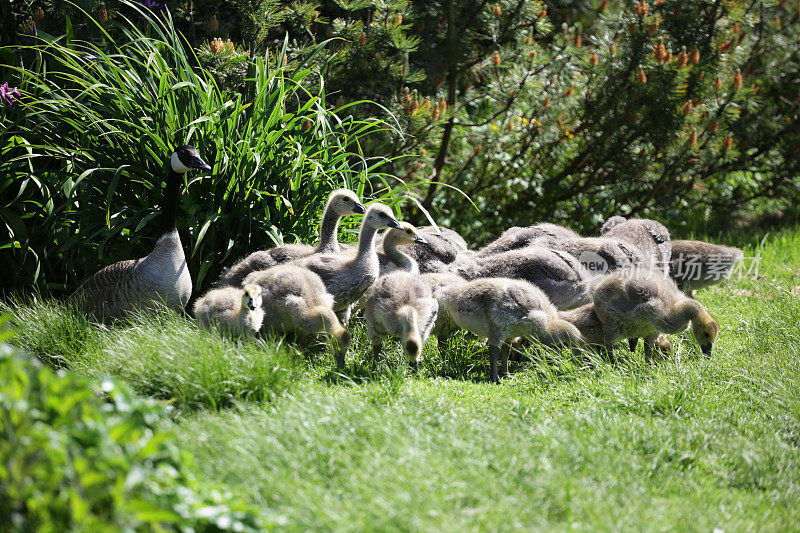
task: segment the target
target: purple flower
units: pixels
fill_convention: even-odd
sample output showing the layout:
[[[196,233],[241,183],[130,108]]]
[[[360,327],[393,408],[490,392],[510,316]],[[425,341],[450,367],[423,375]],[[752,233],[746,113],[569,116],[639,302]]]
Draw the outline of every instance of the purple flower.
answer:
[[[17,87],[9,88],[7,81],[0,88],[0,97],[7,102],[9,106],[13,105],[15,98],[18,99],[22,96],[21,95]]]
[[[166,2],[158,2],[151,0],[138,0],[138,3],[143,7],[157,14],[166,10]],[[139,18],[142,20],[149,18],[146,14],[140,14]]]

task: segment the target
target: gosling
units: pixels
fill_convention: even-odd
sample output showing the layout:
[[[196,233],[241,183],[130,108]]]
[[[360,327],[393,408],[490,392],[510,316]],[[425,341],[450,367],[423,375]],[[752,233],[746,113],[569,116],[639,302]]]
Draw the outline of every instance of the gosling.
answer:
[[[477,257],[486,257],[500,253],[527,247],[531,245],[535,240],[545,239],[547,242],[580,237],[580,235],[568,228],[550,223],[540,223],[535,225],[526,227],[513,227],[506,230],[494,241],[490,243],[476,253]]]
[[[703,305],[683,294],[674,281],[653,270],[634,269],[613,272],[591,284],[590,290],[594,312],[602,325],[602,343],[608,351],[619,340],[641,338],[645,339],[645,356],[650,357],[661,333],[674,334],[680,333],[687,329],[691,323],[692,332],[704,356],[711,356],[713,344],[718,338],[719,326]],[[593,338],[590,342],[599,341],[598,334],[585,333]]]
[[[439,292],[439,301],[458,326],[480,336],[488,338],[490,358],[490,377],[492,382],[499,383],[498,366],[498,357],[503,346],[501,374],[506,375],[508,371],[508,341],[518,337],[534,337],[545,345],[554,346],[570,345],[577,347],[583,344],[581,334],[575,326],[559,317],[556,309],[542,290],[525,281],[502,278],[484,278],[445,288]]]
[[[416,228],[417,235],[424,239],[425,243],[411,243],[403,246],[403,252],[416,262],[421,273],[447,272],[449,265],[453,263],[460,254],[471,253],[467,249],[466,243],[460,235],[454,231],[446,228],[440,228],[436,229],[430,226]]]
[[[220,330],[231,335],[240,335],[253,334],[259,331],[262,325],[264,314],[262,307],[262,290],[259,285],[249,284],[241,288],[227,287],[219,289],[212,289],[194,303],[193,314],[201,326],[208,329],[215,326]]]
[[[741,261],[744,255],[742,249],[693,240],[677,240],[672,242],[672,255],[670,265],[670,275],[677,283],[678,287],[692,297],[694,296],[694,291],[716,284],[720,283],[729,278],[737,262]]]
[[[382,347],[382,337],[386,335],[400,339],[409,365],[412,371],[417,372],[421,352],[431,332],[438,313],[438,304],[429,285],[418,276],[408,272],[396,271],[381,277],[369,291],[364,313],[368,335],[373,347],[373,365],[377,364],[378,357]]]
[[[337,238],[339,221],[344,216],[352,214],[365,214],[365,207],[360,202],[358,197],[354,192],[347,189],[336,189],[330,193],[323,211],[323,217],[320,224],[320,239],[316,247],[305,244],[286,244],[269,249],[254,252],[239,261],[230,268],[223,272],[215,286],[240,286],[244,278],[251,272],[262,270],[297,259],[319,253],[337,253],[341,250]]]
[[[668,229],[658,221],[647,219],[629,219],[619,216],[613,216],[608,219],[601,228],[601,234],[605,237],[615,237],[633,245],[644,253],[644,265],[648,268],[661,271],[664,275],[668,275],[672,249],[672,245]]]
[[[268,333],[298,333],[302,335],[312,335],[322,332],[327,333],[332,339],[335,362],[340,369],[345,367],[345,355],[350,343],[350,334],[342,325],[333,311],[334,297],[326,291],[325,286],[319,276],[309,270],[293,265],[279,265],[263,271],[257,271],[249,274],[243,282],[248,285],[253,284],[261,288],[261,306],[266,317],[263,326]]]

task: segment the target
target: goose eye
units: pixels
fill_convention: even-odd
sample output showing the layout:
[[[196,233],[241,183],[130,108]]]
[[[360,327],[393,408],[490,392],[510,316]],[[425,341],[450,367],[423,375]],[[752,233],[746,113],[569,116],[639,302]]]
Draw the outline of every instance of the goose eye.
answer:
[[[412,234],[411,230],[406,230],[406,233],[410,235]]]
[[[382,218],[387,218],[387,215],[385,213],[381,213],[378,215]]]
[[[706,336],[707,338],[711,336],[710,335],[707,331],[705,334],[705,338]]]

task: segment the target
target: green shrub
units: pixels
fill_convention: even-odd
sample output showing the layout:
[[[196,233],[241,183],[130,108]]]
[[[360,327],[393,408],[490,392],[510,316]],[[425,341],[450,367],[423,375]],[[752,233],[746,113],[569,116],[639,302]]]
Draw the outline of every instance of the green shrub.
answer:
[[[22,99],[0,112],[0,187],[0,221],[10,231],[11,241],[0,240],[0,253],[17,267],[4,270],[0,285],[22,287],[37,282],[54,290],[71,290],[96,269],[115,261],[146,255],[158,236],[155,229],[169,154],[180,144],[193,143],[213,168],[209,175],[191,174],[182,196],[179,223],[196,287],[201,291],[223,267],[251,250],[281,242],[283,236],[313,240],[319,212],[330,189],[345,185],[362,193],[366,175],[380,165],[359,155],[362,138],[381,127],[376,120],[358,121],[327,110],[324,81],[306,64],[323,46],[317,46],[307,58],[282,67],[284,55],[237,59],[247,74],[238,93],[219,88],[213,74],[204,69],[168,19],[148,18],[145,23],[129,21],[116,29],[125,37],[118,42],[106,33],[103,47],[83,41],[43,39],[17,49],[25,64],[0,64],[0,75],[17,79]],[[10,48],[0,48],[1,59]]]
[[[0,523],[14,531],[106,530],[110,528],[129,530],[155,529],[209,531],[226,530],[257,530],[264,526],[258,514],[249,507],[235,502],[232,496],[201,485],[192,475],[190,457],[178,450],[172,435],[158,432],[155,427],[167,416],[166,410],[155,401],[138,399],[124,387],[109,379],[97,383],[71,374],[57,375],[5,344],[0,344]]]

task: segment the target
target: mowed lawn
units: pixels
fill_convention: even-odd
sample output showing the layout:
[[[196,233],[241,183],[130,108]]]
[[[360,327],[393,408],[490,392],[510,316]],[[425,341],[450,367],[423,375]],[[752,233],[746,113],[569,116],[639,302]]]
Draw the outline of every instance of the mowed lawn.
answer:
[[[568,352],[527,356],[499,386],[487,382],[488,356],[481,341],[457,334],[444,354],[438,353],[435,338],[427,343],[419,375],[407,376],[398,343],[390,343],[377,372],[373,372],[361,325],[354,325],[355,340],[344,375],[335,374],[332,356],[324,345],[303,346],[284,340],[225,341],[212,332],[199,332],[191,319],[166,315],[142,317],[128,327],[100,327],[78,319],[51,303],[15,307],[18,344],[53,365],[96,376],[112,375],[127,381],[138,393],[163,399],[176,408],[173,420],[164,426],[192,456],[199,475],[260,506],[275,524],[303,530],[498,530],[521,529],[786,531],[800,529],[800,231],[772,235],[746,248],[746,257],[760,256],[759,276],[737,279],[697,295],[721,324],[721,335],[710,360],[701,357],[689,334],[671,339],[678,352],[669,359],[645,362],[641,347],[636,355],[620,348],[616,364],[572,361]]]

